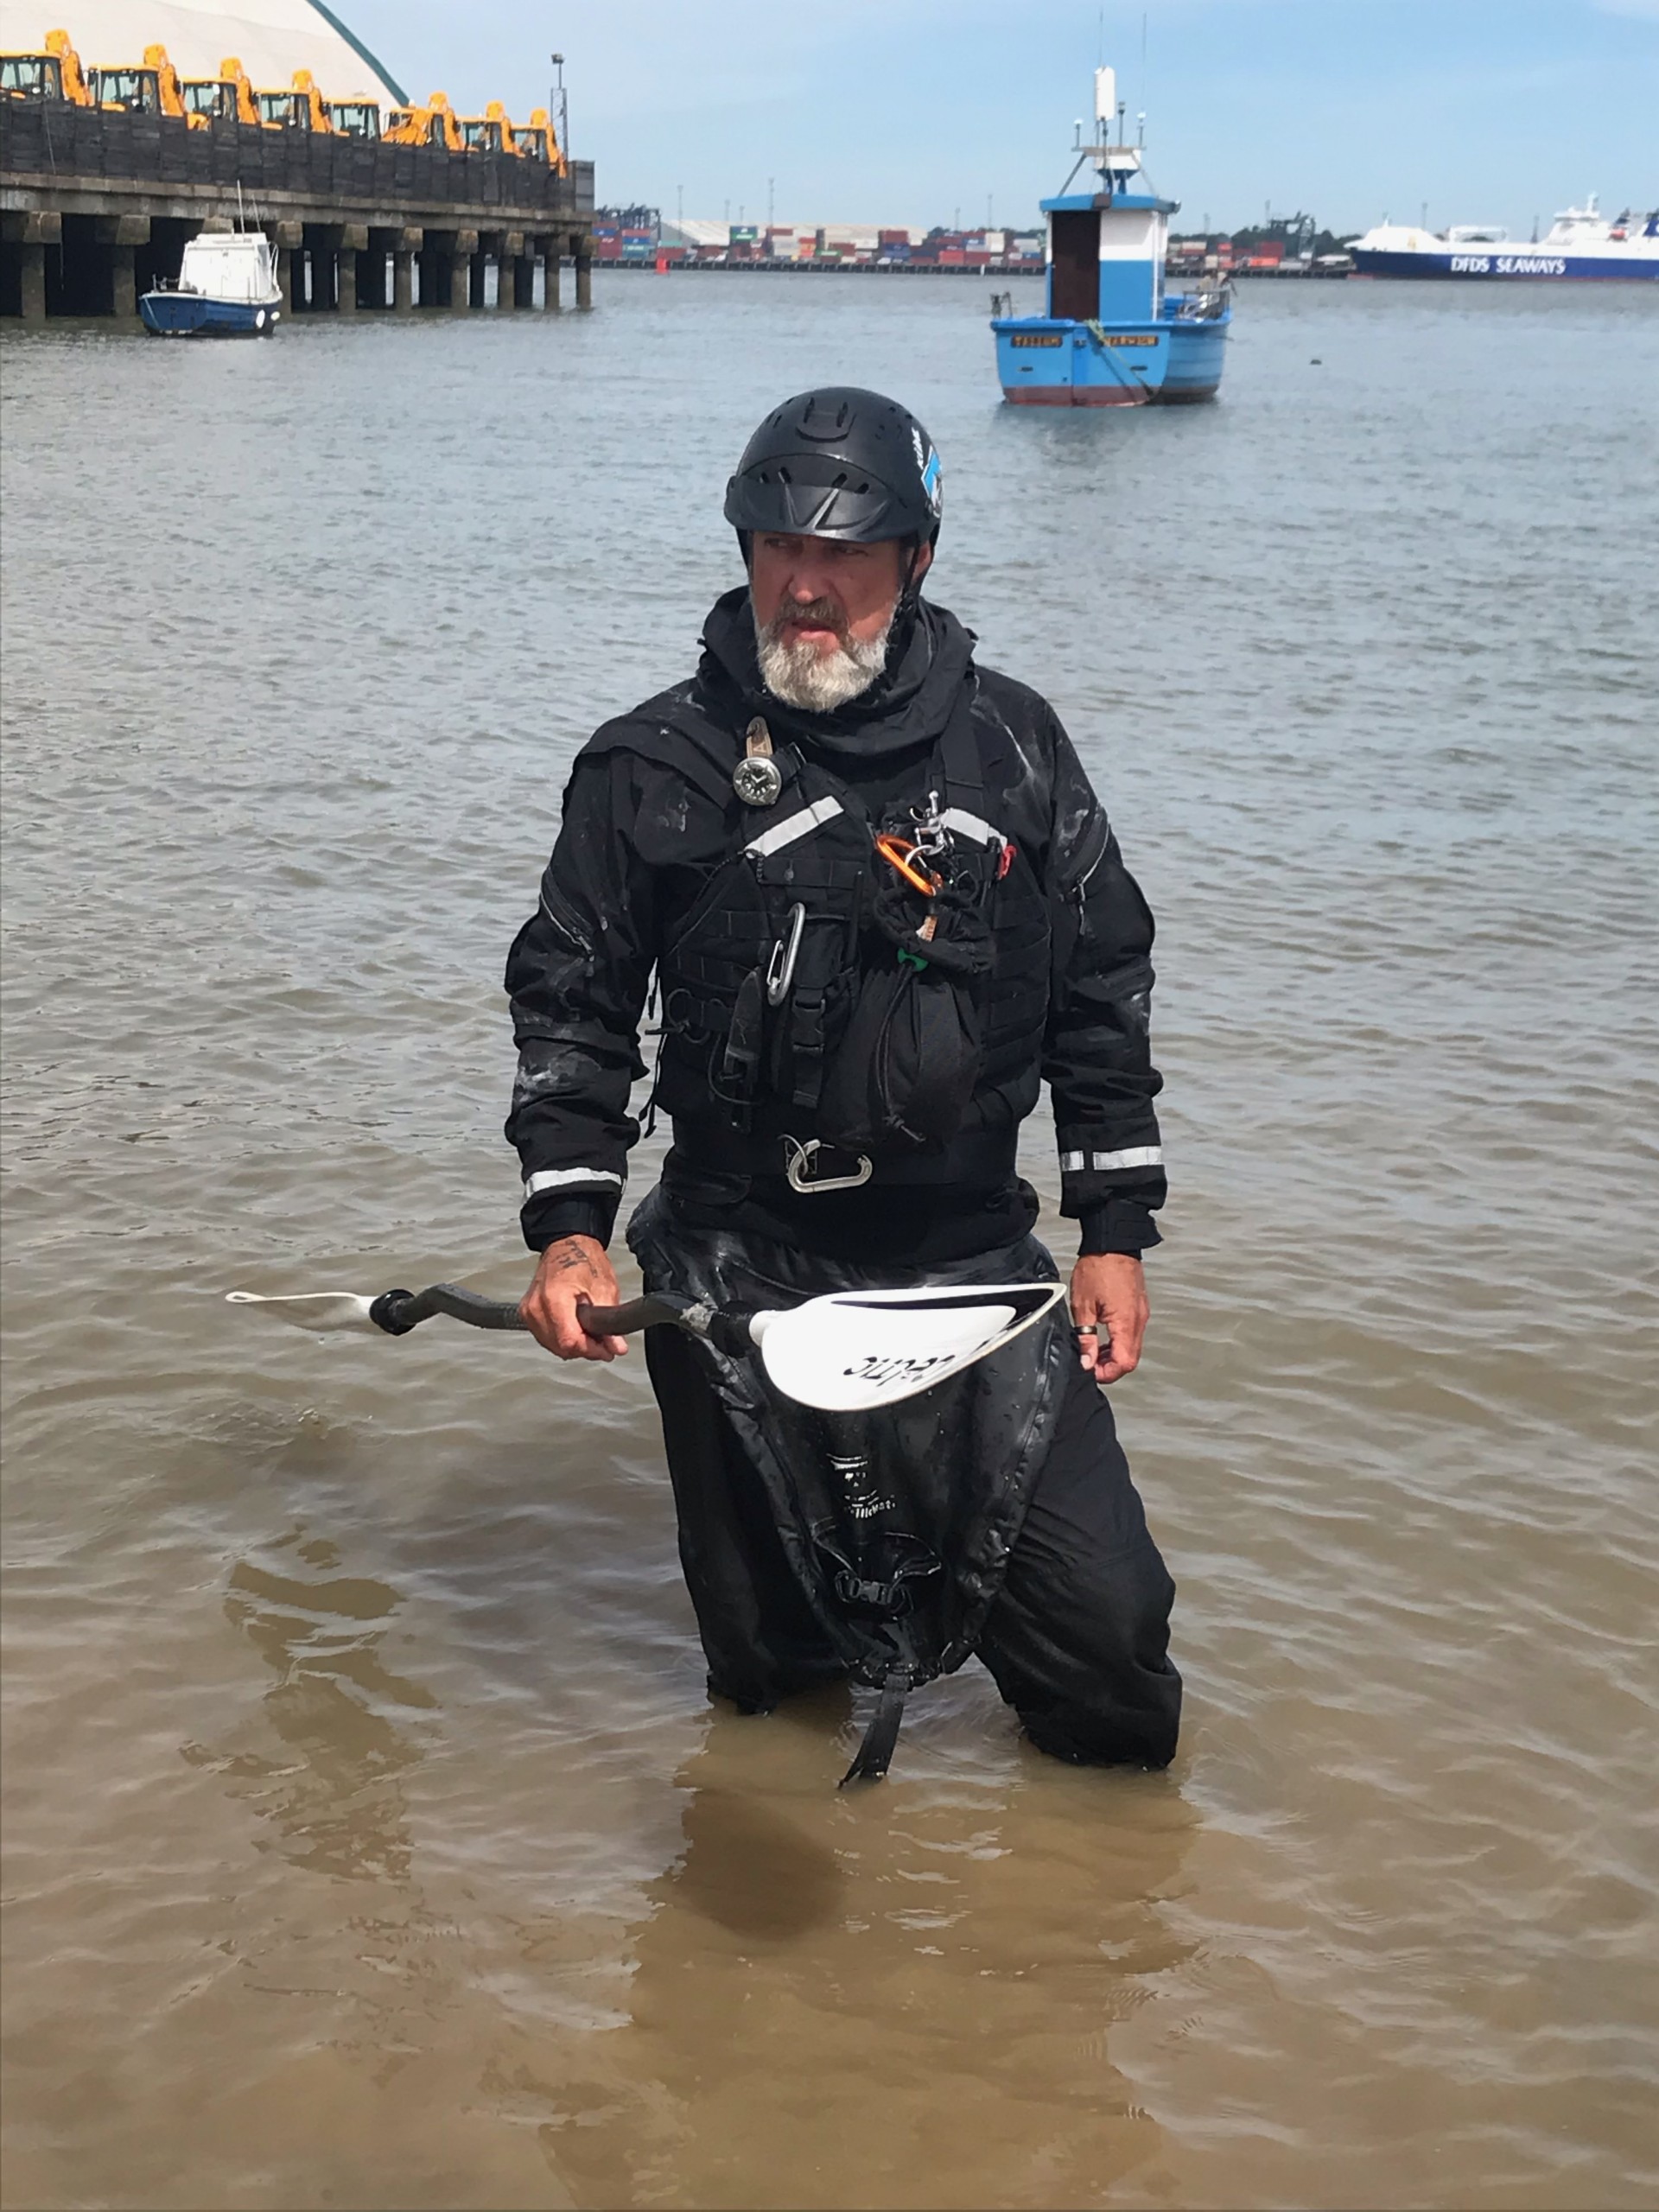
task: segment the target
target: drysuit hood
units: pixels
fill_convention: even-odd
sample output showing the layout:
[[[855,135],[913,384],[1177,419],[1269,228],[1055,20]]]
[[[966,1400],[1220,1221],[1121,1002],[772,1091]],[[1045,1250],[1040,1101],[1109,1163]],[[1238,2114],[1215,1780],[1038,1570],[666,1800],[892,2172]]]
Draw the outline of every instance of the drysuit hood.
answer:
[[[741,721],[761,714],[775,733],[800,740],[816,751],[849,760],[873,760],[935,742],[944,728],[973,663],[974,635],[947,611],[920,600],[895,623],[886,667],[868,690],[831,714],[810,713],[787,706],[766,689],[760,671],[750,597],[747,587],[738,587],[717,600],[704,626],[699,682]]]

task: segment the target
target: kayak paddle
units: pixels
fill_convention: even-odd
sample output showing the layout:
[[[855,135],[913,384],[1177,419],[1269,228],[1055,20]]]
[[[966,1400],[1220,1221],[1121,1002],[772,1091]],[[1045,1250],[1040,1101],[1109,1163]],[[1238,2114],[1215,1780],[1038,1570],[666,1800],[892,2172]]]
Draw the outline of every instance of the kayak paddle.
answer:
[[[675,1325],[732,1355],[758,1346],[768,1378],[781,1393],[801,1403],[827,1411],[865,1410],[900,1402],[955,1376],[1039,1322],[1065,1294],[1060,1282],[838,1291],[785,1310],[721,1308],[676,1296],[647,1295],[610,1308],[579,1306],[578,1318],[591,1336],[628,1335],[654,1325]],[[517,1303],[495,1300],[454,1285],[437,1284],[416,1294],[397,1288],[372,1297],[340,1290],[270,1297],[238,1290],[227,1294],[227,1303],[260,1307],[307,1331],[371,1330],[399,1336],[440,1313],[486,1331],[522,1331]]]

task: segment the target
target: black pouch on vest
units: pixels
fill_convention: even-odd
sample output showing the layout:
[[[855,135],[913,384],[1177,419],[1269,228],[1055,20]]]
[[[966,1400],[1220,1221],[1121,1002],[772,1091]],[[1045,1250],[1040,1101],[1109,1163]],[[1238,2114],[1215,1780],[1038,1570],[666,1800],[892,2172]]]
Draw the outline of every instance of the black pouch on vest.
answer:
[[[990,935],[972,885],[944,888],[931,905],[932,935],[922,936],[922,905],[896,880],[876,887],[872,910],[874,961],[861,976],[857,996],[825,1078],[817,1120],[823,1136],[837,1148],[866,1153],[939,1149],[957,1133],[975,1090],[981,1065],[982,1023],[979,985],[990,963]]]

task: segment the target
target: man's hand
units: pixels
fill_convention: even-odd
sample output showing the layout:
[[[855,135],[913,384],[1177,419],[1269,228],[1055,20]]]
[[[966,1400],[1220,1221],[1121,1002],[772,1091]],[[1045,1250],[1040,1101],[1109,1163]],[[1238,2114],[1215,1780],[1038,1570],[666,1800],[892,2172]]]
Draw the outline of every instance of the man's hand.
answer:
[[[1070,1302],[1074,1324],[1082,1338],[1079,1351],[1082,1366],[1101,1385],[1112,1382],[1132,1371],[1138,1363],[1149,1315],[1142,1263],[1137,1255],[1106,1254],[1082,1255],[1076,1263],[1070,1283]]]
[[[573,1235],[555,1242],[543,1252],[534,1280],[518,1308],[529,1331],[544,1348],[559,1358],[607,1361],[626,1354],[629,1347],[625,1338],[590,1336],[575,1316],[579,1303],[603,1306],[619,1304],[618,1285],[603,1246],[589,1236]]]

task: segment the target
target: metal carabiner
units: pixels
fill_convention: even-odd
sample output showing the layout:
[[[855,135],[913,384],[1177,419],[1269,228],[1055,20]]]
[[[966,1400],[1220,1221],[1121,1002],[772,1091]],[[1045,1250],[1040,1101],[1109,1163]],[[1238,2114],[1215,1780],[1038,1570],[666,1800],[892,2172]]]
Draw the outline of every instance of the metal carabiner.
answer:
[[[804,1196],[858,1187],[868,1182],[873,1174],[873,1164],[868,1155],[855,1154],[858,1161],[858,1171],[848,1176],[817,1178],[811,1173],[812,1162],[824,1147],[821,1140],[800,1141],[786,1135],[782,1138],[787,1156],[785,1175],[791,1189]]]
[[[806,914],[804,903],[797,903],[792,908],[785,935],[777,941],[771,956],[766,980],[766,995],[768,1005],[776,1007],[781,1004],[790,990],[798,956]]]
[[[940,889],[940,883],[931,872],[915,864],[925,857],[920,846],[894,833],[884,831],[874,838],[875,849],[912,888],[931,898]]]

